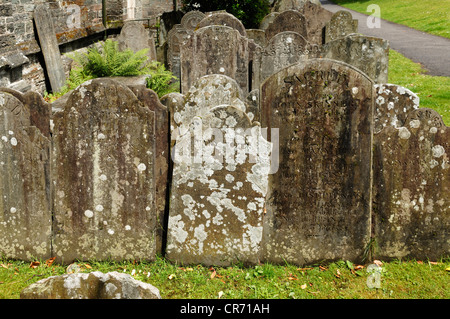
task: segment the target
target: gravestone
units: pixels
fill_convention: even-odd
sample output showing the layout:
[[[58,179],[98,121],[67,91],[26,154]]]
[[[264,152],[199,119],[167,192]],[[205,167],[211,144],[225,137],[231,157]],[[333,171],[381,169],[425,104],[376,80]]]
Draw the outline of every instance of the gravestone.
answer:
[[[295,32],[289,31],[279,33],[272,37],[262,52],[261,57],[261,68],[260,75],[261,77],[260,82],[262,82],[271,75],[290,65],[307,59],[310,57],[314,57],[319,51],[319,47],[316,45],[313,46],[308,43],[303,36]]]
[[[374,136],[374,215],[374,234],[378,247],[376,258],[408,258],[438,260],[444,256],[448,256],[450,249],[449,239],[450,219],[450,128],[445,126],[439,114],[433,110],[424,108],[418,108],[410,111],[402,127],[387,126],[380,132]]]
[[[238,31],[241,35],[245,37],[247,36],[245,28],[241,21],[231,14],[226,12],[212,12],[199,22],[197,28],[199,29],[203,27],[216,25],[217,26],[225,26],[230,27]]]
[[[382,131],[385,127],[390,126],[398,128],[404,126],[408,114],[413,110],[419,108],[419,104],[420,100],[419,97],[408,89],[398,85],[392,84],[376,84],[375,86],[377,95],[375,100],[374,121],[374,133],[376,134]]]
[[[308,3],[312,3],[318,6],[322,6],[319,0],[276,0],[272,9],[273,11],[278,12],[282,12],[288,10],[300,10]]]
[[[198,29],[181,49],[181,73],[182,93],[187,92],[196,80],[205,75],[214,74],[219,74],[226,75],[236,80],[243,92],[248,92],[250,87],[249,80],[249,69],[250,55],[249,40],[241,35],[237,30],[224,26],[209,26]]]
[[[372,122],[373,100],[374,93],[373,82],[364,74],[347,64],[327,59],[312,59],[288,67],[268,78],[261,86],[262,127],[268,127],[270,132],[269,141],[273,142],[272,131],[279,128],[279,168],[274,174],[270,175],[266,206],[266,218],[264,228],[264,261],[274,263],[310,264],[318,261],[339,259],[360,260],[370,237],[371,194]]]
[[[127,49],[137,52],[144,49],[148,49],[147,55],[150,62],[151,61],[156,60],[156,50],[154,41],[153,37],[149,37],[149,32],[140,21],[126,21],[123,26],[121,30],[120,34],[117,39],[118,43],[119,49],[123,51]]]
[[[305,16],[306,22],[306,26],[308,31],[306,40],[307,39],[309,42],[320,45],[324,43],[323,35],[323,31],[326,25],[326,23],[330,21],[333,15],[333,13],[325,9],[320,5],[314,4],[310,2],[306,2],[303,7],[298,11]]]
[[[257,263],[260,257],[260,247],[262,236],[264,203],[267,186],[267,174],[269,167],[270,144],[260,137],[260,126],[252,126],[250,119],[242,110],[231,105],[223,105],[212,108],[205,116],[195,117],[176,141],[169,221],[168,243],[166,254],[168,259],[186,264],[229,265],[238,261],[253,264]]]
[[[199,11],[190,11],[185,14],[182,18],[180,23],[183,28],[185,29],[194,31],[197,27],[199,22],[205,18],[206,16],[205,14]]]
[[[76,259],[117,260],[151,260],[155,258],[156,246],[157,211],[155,207],[155,114],[141,103],[129,88],[111,79],[100,78],[85,82],[73,91],[69,97],[63,111],[54,114],[52,173],[52,179],[55,191],[53,201],[54,214],[53,231],[53,250],[58,262],[70,262]]]
[[[325,43],[322,48],[322,55],[323,57],[342,61],[352,65],[364,72],[377,83],[388,83],[389,41],[379,38],[365,36],[357,34],[353,34]]]
[[[246,29],[247,36],[250,40],[251,38],[255,43],[261,47],[265,47],[266,45],[266,38],[264,30],[256,29]]]
[[[252,122],[256,122],[261,123],[261,119],[260,98],[260,93],[259,95],[260,90],[258,89],[253,89],[247,96],[245,100],[246,106],[246,113]]]
[[[270,13],[264,17],[260,23],[259,28],[260,29],[264,31],[266,30],[273,21],[280,13],[281,12],[272,12]]]
[[[340,10],[333,14],[330,21],[326,24],[325,29],[325,43],[341,38],[353,33],[357,33],[358,29],[358,20],[354,20],[350,12],[344,10]]]
[[[170,30],[167,36],[167,62],[169,70],[179,79],[181,79],[181,63],[180,59],[181,55],[181,48],[188,40],[193,34],[191,30],[184,28],[179,24],[177,24]]]
[[[0,255],[9,258],[24,260],[30,260],[34,258],[49,258],[51,254],[51,242],[52,220],[50,196],[50,180],[49,175],[50,153],[50,141],[31,121],[31,113],[28,105],[22,102],[10,93],[0,92],[0,208]],[[50,120],[47,113],[46,121],[48,126]],[[43,122],[43,119],[35,122]],[[20,100],[24,100],[22,95]]]
[[[294,10],[288,10],[279,14],[275,18],[265,31],[267,41],[270,41],[271,38],[280,32],[289,31],[295,32],[306,38],[308,33],[307,30],[305,17],[299,12]]]
[[[59,92],[65,84],[66,81],[65,74],[54,27],[53,24],[51,15],[45,4],[41,4],[36,6],[34,13],[34,19],[41,49],[44,56],[45,64],[51,87],[53,92]]]

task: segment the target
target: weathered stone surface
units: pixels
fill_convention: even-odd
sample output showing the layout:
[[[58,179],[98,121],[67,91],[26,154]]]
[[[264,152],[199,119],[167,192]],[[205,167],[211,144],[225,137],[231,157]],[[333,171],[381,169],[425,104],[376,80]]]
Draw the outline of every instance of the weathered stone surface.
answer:
[[[188,40],[193,34],[192,30],[184,28],[181,24],[177,24],[170,30],[167,36],[167,62],[169,69],[178,79],[181,79],[181,63],[180,59],[181,55],[181,48]]]
[[[352,65],[364,72],[377,83],[387,83],[388,79],[389,49],[389,41],[379,38],[365,36],[357,34],[353,34],[345,37],[328,42],[322,47],[322,53],[323,57],[342,61]]]
[[[127,274],[116,272],[103,273],[96,271],[97,272],[67,274],[59,276],[52,276],[41,280],[25,288],[20,295],[20,299],[161,299],[160,293],[158,289],[150,284],[139,281]]]
[[[330,21],[326,24],[325,31],[325,43],[341,38],[353,33],[357,33],[358,27],[358,20],[354,20],[350,12],[343,10],[341,10],[333,14]]]
[[[185,29],[191,30],[195,30],[197,27],[200,21],[204,19],[206,16],[205,14],[199,11],[190,11],[185,14],[182,18],[180,24],[181,22],[181,26]]]
[[[307,30],[305,17],[298,11],[294,10],[288,10],[278,14],[275,18],[265,31],[267,41],[269,41],[272,37],[281,32],[288,31],[292,31],[297,33],[306,38],[308,33]]]
[[[281,12],[272,12],[265,16],[260,23],[259,27],[260,29],[265,31],[273,21],[280,13]]]
[[[66,81],[64,70],[55,31],[53,25],[51,16],[45,4],[42,4],[37,6],[34,12],[34,19],[37,31],[42,52],[44,56],[46,67],[52,90],[56,92],[60,91]]]
[[[385,127],[392,126],[398,128],[404,126],[407,117],[412,110],[419,108],[419,104],[420,100],[419,97],[408,89],[398,85],[392,84],[376,84],[375,86],[377,95],[375,100],[374,121],[374,133],[376,134],[382,131]]]
[[[181,73],[182,93],[187,92],[196,80],[205,75],[214,74],[221,74],[229,76],[237,81],[243,92],[249,92],[249,73],[250,49],[249,40],[241,35],[237,30],[224,26],[209,26],[198,29],[185,45],[182,46],[181,53]]]
[[[246,263],[257,263],[260,257],[260,246],[262,237],[264,201],[267,188],[267,175],[269,167],[270,144],[260,137],[260,126],[251,126],[251,121],[241,109],[230,105],[222,105],[213,108],[202,117],[195,117],[176,141],[169,222],[168,242],[166,256],[170,259],[187,264],[198,263],[213,265],[229,265],[238,261]]]
[[[270,176],[266,207],[267,212],[264,228],[264,260],[270,262],[288,262],[303,264],[323,260],[344,259],[359,260],[370,237],[371,194],[372,122],[374,89],[372,81],[364,74],[347,64],[327,59],[311,59],[284,69],[268,78],[261,87],[262,126],[271,129],[279,128],[279,170]]]
[[[213,12],[208,14],[205,18],[200,21],[197,27],[199,29],[203,27],[216,25],[217,26],[227,26],[232,28],[238,31],[243,37],[247,36],[245,28],[241,21],[231,14],[226,12]]]
[[[404,125],[400,127],[388,126],[374,136],[374,212],[373,217],[374,233],[378,246],[377,258],[411,258],[436,260],[449,254],[450,250],[449,234],[450,220],[450,128],[445,126],[439,114],[433,110],[424,108],[410,110]]]
[[[332,19],[333,13],[325,9],[320,5],[314,4],[310,2],[306,2],[303,7],[298,11],[305,16],[306,22],[306,26],[308,31],[307,36],[307,40],[312,43],[320,45],[324,43],[323,34],[323,30],[328,22]]]
[[[0,148],[0,254],[9,258],[28,260],[35,258],[49,258],[51,254],[51,239],[52,221],[50,195],[49,164],[50,160],[50,140],[42,134],[40,130],[32,124],[29,107],[10,93],[0,92],[0,133],[1,137]],[[47,125],[49,125],[49,118],[47,113]],[[18,97],[23,100],[23,96]]]
[[[301,10],[306,4],[311,3],[312,3],[318,6],[322,6],[319,0],[276,0],[272,9],[272,11],[277,12],[282,12],[288,10]]]
[[[129,88],[111,79],[103,78],[86,82],[73,91],[68,100],[63,111],[54,115],[52,174],[52,180],[55,190],[53,201],[54,215],[53,231],[54,235],[53,244],[54,254],[59,261],[69,262],[75,259],[110,259],[114,260],[133,259],[152,260],[155,255],[155,235],[157,211],[155,207],[155,114],[141,103]]]
[[[265,32],[264,30],[256,29],[248,29],[246,30],[247,36],[248,38],[254,40],[255,43],[261,47],[265,47],[266,45],[266,39]]]
[[[279,33],[272,37],[262,52],[261,57],[261,61],[260,82],[262,82],[271,75],[288,66],[306,59],[310,57],[318,57],[319,50],[319,46],[313,45],[306,41],[304,37],[297,33],[289,31]]]
[[[260,123],[261,121],[260,97],[260,91],[259,89],[255,89],[248,94],[245,100],[246,106],[246,113],[252,122],[256,122]]]
[[[121,50],[131,49],[134,53],[144,49],[148,50],[147,54],[149,61],[156,60],[156,51],[155,46],[154,39],[149,36],[149,31],[143,26],[142,22],[136,21],[129,21],[125,22],[117,39],[120,51]]]

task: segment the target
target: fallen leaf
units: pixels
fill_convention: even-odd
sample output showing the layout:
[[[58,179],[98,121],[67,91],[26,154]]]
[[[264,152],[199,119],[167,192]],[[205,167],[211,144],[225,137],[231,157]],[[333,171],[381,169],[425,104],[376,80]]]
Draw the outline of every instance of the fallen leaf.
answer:
[[[193,271],[193,268],[188,267],[187,269],[186,267],[186,271]]]
[[[56,258],[57,257],[53,257],[48,259],[45,261],[45,264],[49,267],[52,265]]]
[[[170,274],[168,277],[169,280],[171,280],[177,276],[174,274]]]
[[[450,267],[448,267],[444,270],[449,271],[450,271]]]
[[[223,294],[223,291],[219,291],[218,296],[219,300],[222,296]]]
[[[93,269],[91,268],[93,267],[88,264],[84,264],[84,266],[88,269]]]
[[[40,264],[40,262],[36,261],[30,263],[29,268],[37,268]]]
[[[295,277],[289,276],[288,279],[291,280],[299,280]]]
[[[360,265],[356,265],[354,268],[355,271],[360,270],[364,268],[364,266]]]
[[[8,266],[4,265],[5,264],[0,264],[0,266],[1,266],[6,269],[8,269]]]
[[[308,284],[304,284],[300,286],[302,290],[303,289],[306,289],[307,285]]]
[[[323,271],[327,270],[327,268],[322,266],[319,266],[319,268],[322,272]]]
[[[338,278],[340,278],[341,274],[338,268],[336,271],[335,277],[336,276]]]
[[[210,279],[213,279],[216,275],[216,270],[213,270],[212,275],[211,273]]]
[[[430,261],[429,264],[436,265],[438,265],[438,262],[434,262]]]
[[[423,264],[423,261],[417,261],[418,264]]]
[[[374,260],[373,263],[380,267],[384,264],[382,262],[378,260]]]

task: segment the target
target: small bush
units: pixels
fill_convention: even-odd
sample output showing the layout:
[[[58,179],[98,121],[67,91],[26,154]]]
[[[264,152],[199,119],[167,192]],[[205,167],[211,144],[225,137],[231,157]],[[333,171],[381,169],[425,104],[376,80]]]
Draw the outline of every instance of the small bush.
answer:
[[[156,61],[152,61],[149,76],[146,80],[147,84],[147,88],[149,88],[155,91],[159,97],[161,97],[169,93],[174,92],[178,92],[179,90],[180,84],[175,76],[169,71],[165,69],[164,65]]]

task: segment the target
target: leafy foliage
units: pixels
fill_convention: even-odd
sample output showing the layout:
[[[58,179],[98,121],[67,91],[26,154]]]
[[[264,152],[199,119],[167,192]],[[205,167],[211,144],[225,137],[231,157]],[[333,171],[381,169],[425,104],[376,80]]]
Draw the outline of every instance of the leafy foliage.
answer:
[[[270,9],[269,0],[232,0],[228,1],[218,0],[183,0],[183,4],[186,11],[197,10],[204,12],[221,10],[225,10],[238,18],[244,25],[247,29],[258,28],[261,20],[269,13]]]
[[[160,97],[172,92],[178,92],[179,90],[180,84],[175,76],[169,71],[165,69],[164,65],[156,61],[152,61],[152,62],[149,74],[150,76],[146,79],[147,87],[155,91],[158,95]]]

